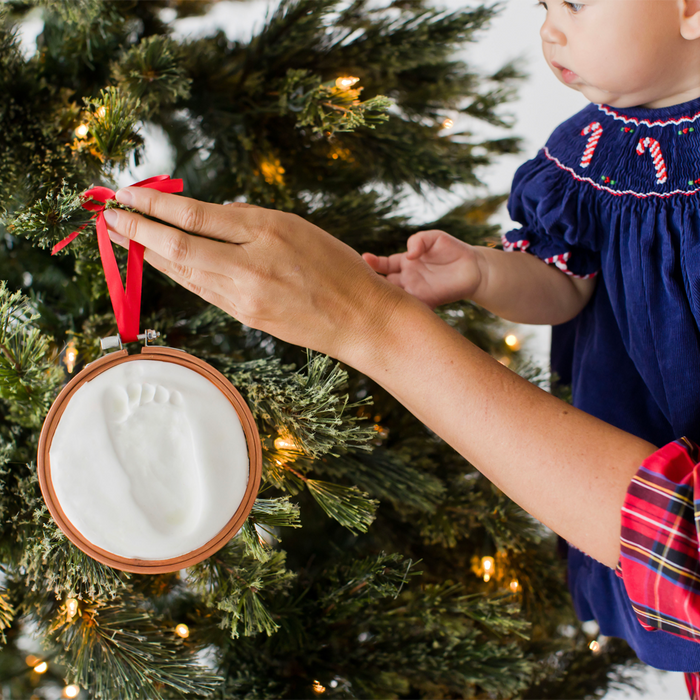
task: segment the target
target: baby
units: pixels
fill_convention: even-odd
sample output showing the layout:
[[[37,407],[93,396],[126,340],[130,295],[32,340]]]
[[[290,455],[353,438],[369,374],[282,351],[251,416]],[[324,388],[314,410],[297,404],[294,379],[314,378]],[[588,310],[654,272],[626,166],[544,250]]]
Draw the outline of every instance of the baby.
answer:
[[[536,157],[517,170],[508,204],[511,217],[523,226],[504,235],[502,250],[470,246],[441,231],[423,231],[408,238],[407,252],[385,256],[362,255],[371,268],[432,307],[467,297],[511,322],[566,325],[553,331],[553,357],[569,359],[556,370],[571,377],[574,406],[659,446],[685,436],[700,441],[700,0],[586,0],[579,2],[538,3],[547,11],[541,34],[545,59],[558,79],[590,100],[591,104],[558,127]],[[632,525],[623,510],[621,558],[617,573],[573,548],[568,549],[569,583],[578,617],[598,620],[603,635],[625,637],[643,661],[662,669],[686,672],[690,691],[697,698],[700,663],[698,613],[674,607],[675,592],[697,586],[700,576],[697,548],[682,552],[669,547],[657,534]],[[676,473],[656,494],[669,493],[689,475]],[[652,559],[669,565],[660,576],[648,552],[659,552]],[[623,578],[652,581],[649,585],[623,584]]]

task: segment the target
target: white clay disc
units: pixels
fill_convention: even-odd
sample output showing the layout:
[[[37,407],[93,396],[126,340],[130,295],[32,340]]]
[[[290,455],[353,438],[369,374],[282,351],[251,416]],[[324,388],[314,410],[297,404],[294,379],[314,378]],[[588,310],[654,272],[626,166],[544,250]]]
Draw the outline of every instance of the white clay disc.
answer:
[[[205,545],[225,527],[243,499],[249,478],[249,458],[244,432],[234,406],[216,386],[194,370],[169,362],[147,360],[122,363],[109,369],[82,385],[71,398],[57,426],[49,451],[51,479],[59,503],[69,521],[90,543],[121,557],[150,560],[163,560],[185,555]]]

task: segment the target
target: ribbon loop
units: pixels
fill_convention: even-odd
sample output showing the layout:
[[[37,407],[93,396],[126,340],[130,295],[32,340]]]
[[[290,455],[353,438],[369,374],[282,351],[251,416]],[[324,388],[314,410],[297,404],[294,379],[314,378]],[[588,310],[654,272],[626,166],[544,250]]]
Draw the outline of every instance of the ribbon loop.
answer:
[[[115,192],[107,187],[97,186],[86,191],[83,196],[85,209],[95,212],[98,245],[105,277],[121,340],[126,343],[136,341],[139,333],[144,247],[134,241],[130,241],[127,263],[126,286],[123,285],[104,217],[104,212],[107,202],[115,198]],[[172,179],[167,175],[157,175],[130,186],[137,187],[147,187],[161,192],[174,193],[183,191],[183,181],[179,179]],[[88,224],[85,224],[54,246],[51,253],[54,255],[73,241]]]

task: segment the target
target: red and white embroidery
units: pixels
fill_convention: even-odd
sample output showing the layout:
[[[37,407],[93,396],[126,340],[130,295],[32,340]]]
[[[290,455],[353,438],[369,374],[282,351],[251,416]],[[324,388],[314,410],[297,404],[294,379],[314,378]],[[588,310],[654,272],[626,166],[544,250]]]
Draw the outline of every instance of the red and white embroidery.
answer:
[[[567,252],[549,257],[543,260],[545,263],[554,265],[566,274],[573,277],[581,279],[588,279],[593,277],[597,274],[596,272],[585,275],[578,275],[570,271],[567,264],[571,254],[569,250]]]
[[[603,132],[603,128],[599,122],[592,122],[582,130],[581,135],[583,136],[590,135],[587,142],[582,159],[580,163],[580,167],[585,168],[589,165],[593,156],[594,152]]]
[[[510,252],[518,250],[522,251],[526,251],[530,244],[529,240],[523,239],[513,242],[508,241],[504,234],[501,239],[504,251]]]
[[[665,183],[667,179],[667,172],[660,146],[657,140],[650,137],[646,137],[639,140],[636,150],[637,154],[643,155],[646,149],[648,148],[651,154],[656,171],[657,183]]]

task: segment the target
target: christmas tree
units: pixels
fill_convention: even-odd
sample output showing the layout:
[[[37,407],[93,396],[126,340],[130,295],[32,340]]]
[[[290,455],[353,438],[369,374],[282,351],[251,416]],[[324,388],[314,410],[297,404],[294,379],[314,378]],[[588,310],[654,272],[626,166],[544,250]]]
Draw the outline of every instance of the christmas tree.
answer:
[[[600,697],[609,684],[628,680],[634,657],[624,643],[587,636],[572,614],[554,538],[370,380],[328,358],[293,347],[245,326],[149,269],[145,269],[141,327],[160,331],[158,343],[187,350],[224,373],[245,397],[257,423],[263,447],[263,487],[241,532],[213,556],[178,574],[144,576],[114,570],[89,558],[66,539],[44,506],[36,473],[37,437],[49,407],[66,381],[101,354],[99,339],[117,333],[90,215],[81,195],[93,185],[109,186],[142,155],[146,128],[167,134],[186,196],[214,202],[242,201],[298,213],[362,252],[393,253],[417,230],[440,228],[470,243],[496,245],[500,232],[488,219],[507,197],[503,193],[464,202],[436,221],[418,221],[395,214],[408,189],[429,198],[460,184],[479,185],[475,169],[519,148],[510,134],[488,140],[451,128],[453,122],[511,127],[500,111],[521,76],[511,64],[479,76],[454,54],[493,18],[496,8],[481,6],[449,14],[418,0],[399,0],[379,5],[360,0],[283,0],[249,42],[231,41],[222,33],[186,41],[174,38],[169,21],[208,11],[213,2],[182,0],[121,1],[5,1],[0,7],[0,331],[0,548],[3,573],[0,595],[0,686],[5,697],[171,698]],[[447,323],[536,383],[547,380],[506,341],[495,319],[468,301],[437,310]],[[44,23],[34,55],[23,55],[17,35],[18,22],[39,7]],[[82,233],[54,257],[50,249],[75,230]]]

